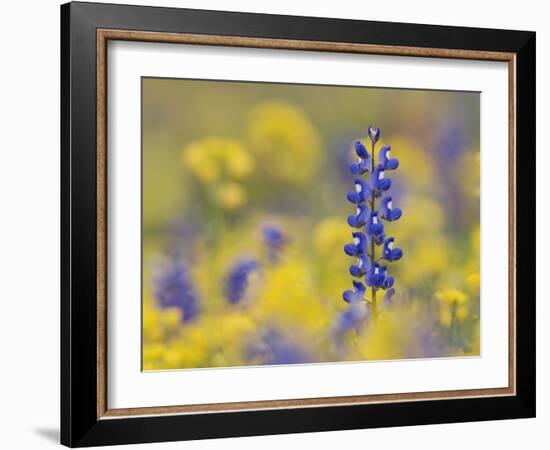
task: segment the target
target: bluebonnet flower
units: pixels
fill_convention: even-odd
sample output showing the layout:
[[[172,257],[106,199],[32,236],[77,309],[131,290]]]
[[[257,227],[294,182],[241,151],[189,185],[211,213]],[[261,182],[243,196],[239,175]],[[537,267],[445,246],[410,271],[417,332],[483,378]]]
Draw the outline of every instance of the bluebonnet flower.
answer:
[[[381,195],[383,191],[387,191],[391,186],[391,179],[385,178],[385,174],[384,169],[381,165],[377,165],[370,178],[369,185],[370,190],[373,191],[375,196],[377,197]]]
[[[160,308],[178,308],[182,313],[182,320],[187,323],[197,317],[200,311],[200,305],[199,300],[192,285],[186,265],[181,261],[173,259],[165,266],[157,269],[154,278],[154,294],[157,302]]]
[[[386,239],[386,234],[387,233],[383,232],[381,234],[370,236],[368,236],[368,239],[370,239],[374,240],[375,244],[379,246],[383,244]]]
[[[377,212],[371,212],[366,223],[365,230],[368,236],[378,236],[384,233],[384,225],[380,220]]]
[[[399,162],[397,158],[390,159],[390,155],[391,147],[389,146],[385,146],[380,149],[379,155],[379,161],[381,165],[384,170],[394,170],[398,168]]]
[[[371,170],[371,162],[369,153],[365,147],[360,141],[355,141],[355,152],[358,158],[358,161],[350,165],[350,172],[355,175],[361,175]]]
[[[384,242],[382,254],[382,258],[386,260],[391,262],[399,260],[403,254],[402,250],[399,248],[393,248],[395,239],[392,237],[385,240]]]
[[[398,220],[401,216],[403,211],[399,208],[393,208],[392,203],[392,196],[388,196],[383,198],[381,202],[381,217],[388,221],[393,221]]]
[[[279,227],[271,224],[267,224],[262,227],[262,234],[263,240],[268,250],[268,254],[269,258],[272,262],[278,261],[280,252],[284,246],[287,242],[287,238]]]
[[[374,147],[374,146],[378,141],[381,135],[381,131],[380,128],[372,128],[370,125],[368,128],[368,135]]]
[[[345,291],[343,294],[343,299],[349,304],[348,308],[339,314],[335,322],[333,330],[337,338],[347,331],[353,329],[359,330],[362,326],[366,325],[367,319],[368,319],[369,309],[364,299],[366,289],[362,282],[353,281],[354,289]]]
[[[383,287],[386,276],[387,266],[382,266],[377,262],[371,266],[369,271],[366,277],[366,282],[367,286],[376,288],[377,289]]]
[[[370,190],[368,184],[364,180],[360,179],[355,179],[355,191],[352,191],[347,194],[347,198],[350,202],[355,204],[362,203],[366,202],[369,198],[370,194]]]
[[[370,268],[370,260],[366,254],[363,254],[358,256],[356,264],[350,265],[349,270],[350,274],[355,277],[359,277],[363,276],[367,273]]]
[[[233,265],[226,280],[225,289],[225,295],[228,301],[232,304],[238,304],[245,296],[249,281],[249,277],[251,274],[259,269],[259,265],[257,261],[252,259],[246,259],[238,261]]]
[[[362,301],[364,298],[366,290],[365,286],[361,282],[353,281],[354,289],[352,290],[348,290],[343,293],[343,298],[346,303],[354,303]]]
[[[257,359],[261,360],[262,364],[267,365],[297,364],[311,362],[312,358],[309,352],[283,334],[279,330],[270,327],[264,330],[259,341],[251,345],[247,351],[247,357],[251,359]]]
[[[371,287],[376,290],[378,289],[382,289],[386,290],[392,287],[394,283],[394,277],[387,275],[387,266],[376,263],[371,266],[371,267],[366,277],[367,286]]]
[[[344,251],[348,255],[356,258],[356,263],[349,266],[349,273],[356,278],[364,278],[366,285],[371,288],[371,299],[366,299],[366,287],[362,282],[353,280],[354,289],[343,292],[343,299],[351,306],[338,317],[336,329],[341,330],[356,328],[360,321],[364,321],[371,310],[375,321],[377,317],[376,292],[384,289],[383,305],[391,304],[394,293],[394,277],[387,274],[387,266],[380,264],[380,260],[391,262],[399,260],[403,255],[403,250],[393,247],[395,238],[387,237],[382,219],[389,222],[398,220],[402,215],[402,209],[392,207],[392,196],[384,196],[378,209],[376,200],[391,188],[392,182],[385,174],[386,170],[396,170],[399,166],[399,159],[390,157],[391,146],[383,146],[378,153],[378,162],[375,166],[374,155],[375,147],[381,136],[380,128],[368,127],[368,136],[371,142],[371,153],[359,140],[355,144],[355,152],[359,158],[358,162],[351,164],[350,172],[355,175],[369,174],[368,182],[360,178],[355,180],[355,191],[347,193],[347,200],[356,205],[356,212],[346,220],[351,227],[365,230],[352,232],[354,243],[345,245]],[[376,256],[376,246],[383,246],[382,253],[378,259]]]
[[[366,205],[362,204],[357,206],[355,215],[348,216],[348,224],[352,227],[356,228],[360,228],[366,225],[370,212]]]
[[[347,255],[352,256],[358,256],[363,254],[366,252],[367,244],[367,239],[364,233],[360,232],[353,232],[352,235],[353,239],[353,243],[345,245],[344,250]]]

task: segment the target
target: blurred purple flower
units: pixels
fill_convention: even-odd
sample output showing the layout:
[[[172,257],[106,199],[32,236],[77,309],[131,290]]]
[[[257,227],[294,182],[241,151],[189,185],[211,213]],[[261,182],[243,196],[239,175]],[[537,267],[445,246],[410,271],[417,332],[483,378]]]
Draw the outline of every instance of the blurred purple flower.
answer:
[[[459,179],[456,176],[457,170],[457,166],[463,154],[469,146],[465,130],[466,126],[462,120],[454,120],[441,130],[440,134],[433,144],[432,152],[438,156],[438,175],[441,182],[442,203],[445,205],[452,224],[459,224],[463,218],[461,206]]]
[[[281,250],[288,241],[282,230],[278,226],[270,224],[267,224],[263,226],[261,231],[263,240],[268,250],[268,255],[271,262],[276,262],[279,258]]]
[[[250,345],[247,351],[247,358],[254,360],[260,360],[261,364],[270,365],[297,364],[313,362],[313,359],[307,350],[306,350],[299,344],[290,339],[275,328],[267,328],[261,335],[260,340]]]
[[[161,267],[159,266],[154,273],[154,293],[157,303],[160,308],[178,308],[182,313],[183,321],[188,322],[196,318],[200,311],[200,304],[199,299],[192,285],[187,268],[184,262],[173,258],[170,262]]]
[[[354,329],[358,331],[368,323],[369,308],[364,301],[358,301],[350,304],[348,308],[339,314],[337,318],[333,330],[337,337],[348,331]]]
[[[225,289],[225,295],[228,301],[232,304],[237,304],[244,298],[248,287],[250,274],[260,269],[257,260],[245,259],[236,262],[231,269],[226,280]]]

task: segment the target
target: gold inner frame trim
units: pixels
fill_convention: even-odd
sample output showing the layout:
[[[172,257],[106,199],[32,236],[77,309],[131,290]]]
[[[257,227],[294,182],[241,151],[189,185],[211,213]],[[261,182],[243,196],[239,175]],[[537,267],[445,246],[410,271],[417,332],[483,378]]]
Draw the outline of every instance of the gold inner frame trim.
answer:
[[[516,53],[366,44],[259,38],[232,36],[168,33],[108,29],[97,29],[97,36],[97,243],[97,419],[114,419],[123,417],[227,412],[236,411],[336,406],[413,401],[505,396],[516,395],[516,295],[515,291],[516,267],[516,238],[515,234],[516,206],[515,138],[516,120]],[[235,402],[192,405],[156,406],[133,408],[108,409],[107,401],[107,251],[107,46],[109,40],[167,43],[313,51],[372,54],[396,56],[423,57],[499,61],[508,63],[509,83],[509,175],[509,230],[508,235],[509,257],[509,304],[508,387],[496,388],[350,396]]]

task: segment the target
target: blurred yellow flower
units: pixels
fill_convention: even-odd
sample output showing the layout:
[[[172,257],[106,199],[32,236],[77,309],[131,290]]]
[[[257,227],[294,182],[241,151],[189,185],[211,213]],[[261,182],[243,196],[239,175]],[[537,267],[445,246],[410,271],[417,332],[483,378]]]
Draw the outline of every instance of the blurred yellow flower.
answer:
[[[406,335],[403,331],[402,324],[396,319],[395,315],[386,314],[380,316],[376,324],[369,328],[365,339],[361,341],[361,357],[367,360],[384,360],[397,359],[403,356],[403,348],[406,343],[404,337]]]
[[[292,260],[272,268],[266,274],[266,279],[258,303],[258,313],[262,320],[274,321],[280,324],[298,328],[305,334],[315,334],[320,332],[326,327],[330,320],[330,316],[321,303],[316,295],[315,290],[307,264],[300,261]]]
[[[413,286],[429,282],[432,278],[441,276],[449,267],[449,243],[442,234],[419,233],[415,239],[409,239],[405,243],[400,244],[407,258],[408,263],[406,267],[395,266],[399,274],[399,278],[407,285]]]
[[[165,326],[167,330],[176,330],[182,321],[182,311],[178,308],[168,308],[163,311],[162,316],[162,321]]]
[[[456,312],[456,316],[457,320],[461,321],[465,320],[468,316],[469,312],[468,308],[464,305],[461,305],[457,307]]]
[[[163,356],[164,348],[164,343],[160,342],[161,343],[144,344],[143,349],[143,370],[153,370],[162,368],[161,361]]]
[[[162,340],[163,334],[162,329],[160,326],[160,319],[161,311],[157,309],[150,307],[143,306],[143,319],[142,323],[144,340],[154,342]]]
[[[342,218],[338,216],[324,218],[315,228],[312,237],[314,247],[319,255],[333,257],[342,254],[344,245],[348,243],[351,239],[351,234],[350,229]]]
[[[411,239],[415,239],[419,236],[430,235],[442,229],[445,224],[445,213],[442,204],[433,198],[426,195],[406,195],[399,206],[404,212],[402,219],[396,222],[392,223],[392,232],[402,241]]]
[[[238,184],[234,182],[226,182],[217,187],[216,192],[216,200],[219,206],[224,209],[231,210],[238,209],[246,203],[247,199],[247,195],[245,190]]]
[[[161,341],[167,334],[175,332],[178,330],[182,320],[182,315],[180,310],[176,308],[169,308],[162,310],[154,308],[150,305],[144,305],[143,312],[143,328],[144,338],[146,341],[153,342]]]
[[[440,307],[439,314],[439,320],[442,325],[446,327],[450,327],[452,323],[453,317],[453,306],[449,304],[445,304]],[[464,321],[468,317],[469,311],[465,305],[455,306],[455,320],[459,322]]]
[[[184,148],[182,152],[182,162],[186,168],[192,172],[195,177],[205,184],[210,184],[217,181],[224,176],[230,178],[241,179],[246,177],[251,173],[254,168],[254,161],[244,146],[240,141],[231,138],[217,137],[211,137],[203,138],[189,143]]]
[[[311,121],[301,110],[289,103],[277,100],[273,100],[258,104],[251,112],[248,132],[252,147],[262,160],[262,166],[271,177],[294,184],[300,184],[309,180],[316,170],[321,156],[321,140],[317,130]]]
[[[462,305],[467,301],[467,297],[465,293],[457,289],[451,288],[443,288],[445,289],[438,290],[435,294],[435,298],[441,302],[448,304],[456,303],[458,305]]]
[[[387,142],[391,144],[392,157],[397,157],[399,160],[399,176],[404,178],[409,191],[423,191],[430,192],[433,188],[433,184],[436,178],[434,174],[433,158],[429,155],[421,145],[412,138],[398,135],[382,137],[381,141],[381,145],[387,145],[383,142]]]
[[[480,355],[480,324],[481,323],[477,322],[474,327],[470,341],[470,346],[469,351],[465,352],[466,355],[471,356],[475,356]]]
[[[475,290],[479,290],[480,286],[480,276],[479,272],[474,272],[469,274],[466,278],[466,283],[470,289]]]
[[[218,362],[214,365],[236,365],[241,361],[245,346],[252,333],[256,330],[256,324],[249,315],[242,312],[228,312],[225,314],[217,316],[205,321],[203,327],[209,335],[209,344],[210,348],[217,352]]]

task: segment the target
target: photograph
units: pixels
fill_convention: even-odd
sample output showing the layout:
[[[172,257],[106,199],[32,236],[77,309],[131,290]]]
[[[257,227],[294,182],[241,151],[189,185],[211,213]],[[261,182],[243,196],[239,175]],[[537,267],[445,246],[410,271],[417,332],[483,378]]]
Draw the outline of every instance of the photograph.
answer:
[[[147,371],[322,363],[343,363],[431,358],[480,357],[480,92],[258,82],[254,81],[141,77],[142,239],[142,370]]]

